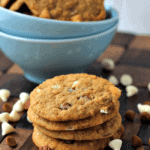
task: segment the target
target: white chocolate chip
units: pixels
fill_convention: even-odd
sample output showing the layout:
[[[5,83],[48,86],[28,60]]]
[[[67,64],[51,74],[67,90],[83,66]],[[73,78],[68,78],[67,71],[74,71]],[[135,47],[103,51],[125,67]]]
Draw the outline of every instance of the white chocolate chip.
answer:
[[[13,109],[14,110],[15,110],[19,112],[19,111],[23,111],[24,110],[22,101],[20,100],[19,100],[14,104]]]
[[[150,92],[150,82],[148,85],[148,89]]]
[[[37,88],[37,92],[40,92],[42,90],[38,89]]]
[[[20,116],[18,112],[16,110],[12,110],[10,114],[9,115],[10,118],[8,119],[12,122],[16,122],[20,120]]]
[[[11,133],[15,131],[14,127],[6,122],[3,122],[2,125],[2,136],[7,135],[5,134]]]
[[[55,89],[60,88],[60,85],[56,84],[57,85],[53,85],[52,88]]]
[[[74,81],[76,82],[73,82],[72,88],[76,87],[75,86],[78,82],[79,81]]]
[[[139,103],[137,106],[138,109],[140,113],[146,112],[150,114],[150,106],[145,104],[146,105],[143,105]]]
[[[122,145],[122,140],[118,139],[115,139],[109,142],[109,147],[113,149],[114,150],[120,150]]]
[[[33,123],[29,118],[27,115],[27,121],[31,123]]]
[[[117,86],[119,83],[119,82],[115,76],[111,75],[108,80],[112,83]]]
[[[23,92],[21,93],[20,93],[19,97],[23,104],[24,104],[29,100],[30,96],[28,93],[24,92]]]
[[[125,74],[121,76],[120,79],[121,84],[125,86],[131,85],[133,82],[133,81],[132,77],[128,74]]]
[[[75,129],[72,127],[74,126],[70,126],[70,127],[65,129],[68,131],[70,130],[70,131]]]
[[[100,110],[100,113],[103,113],[107,114],[109,112],[106,110]]]
[[[0,122],[8,122],[9,120],[9,113],[5,112],[3,113],[1,113],[0,116]]]
[[[137,87],[133,85],[128,85],[126,88],[126,92],[127,92],[126,96],[129,97],[130,97],[138,93],[139,91]]]
[[[4,102],[6,102],[11,94],[11,92],[9,90],[5,89],[1,89],[0,92],[0,99]]]
[[[68,88],[68,92],[73,92],[74,91],[71,87],[69,90]]]
[[[101,63],[102,67],[107,70],[113,70],[115,67],[115,63],[112,59],[108,58],[104,58]]]

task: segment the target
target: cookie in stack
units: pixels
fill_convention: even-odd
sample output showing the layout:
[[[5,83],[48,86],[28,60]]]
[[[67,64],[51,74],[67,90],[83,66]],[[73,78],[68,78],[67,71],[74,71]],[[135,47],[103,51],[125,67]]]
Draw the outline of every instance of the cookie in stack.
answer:
[[[34,126],[34,130],[32,135],[32,139],[35,145],[40,148],[40,147],[48,145],[50,149],[59,150],[96,150],[103,149],[108,146],[109,142],[114,139],[118,139],[122,137],[124,129],[121,123],[122,121],[121,116],[119,113],[119,108],[120,104],[118,100],[121,95],[121,90],[116,87],[111,83],[107,80],[100,77],[93,75],[84,74],[73,74],[57,76],[51,79],[47,80],[33,90],[30,95],[30,106],[28,112],[28,118],[32,121]]]

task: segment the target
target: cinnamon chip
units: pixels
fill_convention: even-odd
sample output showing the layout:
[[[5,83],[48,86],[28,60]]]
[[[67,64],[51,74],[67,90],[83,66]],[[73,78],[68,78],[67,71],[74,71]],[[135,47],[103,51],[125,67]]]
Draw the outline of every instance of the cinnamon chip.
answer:
[[[52,149],[48,146],[46,145],[41,147],[40,145],[39,150],[50,150]]]
[[[7,144],[11,147],[13,147],[17,145],[16,140],[11,136],[7,136],[6,141]]]
[[[149,105],[150,107],[150,101],[146,101],[146,103],[145,101],[143,105]]]
[[[30,101],[28,100],[23,106],[24,110],[28,110],[30,105]]]
[[[137,136],[135,135],[133,136],[132,137],[132,145],[135,147],[142,146],[143,144],[142,140]]]
[[[12,110],[11,106],[7,103],[3,104],[3,110],[6,112],[10,113]]]
[[[146,112],[142,112],[140,115],[140,119],[143,123],[147,123],[145,122],[150,121],[150,114]]]
[[[127,110],[129,111],[126,111],[125,115],[125,119],[130,120],[128,121],[133,121],[135,116],[135,112],[131,110]]]

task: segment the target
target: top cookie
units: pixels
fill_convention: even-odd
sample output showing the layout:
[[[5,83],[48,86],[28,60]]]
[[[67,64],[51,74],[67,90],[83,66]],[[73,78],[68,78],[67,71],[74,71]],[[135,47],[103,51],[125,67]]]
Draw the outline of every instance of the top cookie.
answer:
[[[89,75],[85,73],[81,74],[72,74],[57,76],[51,79],[49,79],[44,82],[33,90],[30,95],[30,106],[34,112],[40,116],[41,117],[51,121],[62,121],[77,120],[86,118],[98,114],[102,110],[107,110],[111,105],[116,104],[117,101],[121,95],[121,90],[116,87],[110,82],[107,80],[100,77],[98,77],[94,75]]]
[[[106,17],[106,12],[104,8],[104,0],[24,0],[24,1],[30,10],[33,14],[34,15],[38,17],[45,18],[61,20],[68,21],[79,21],[77,22],[84,21],[95,21],[104,20]]]

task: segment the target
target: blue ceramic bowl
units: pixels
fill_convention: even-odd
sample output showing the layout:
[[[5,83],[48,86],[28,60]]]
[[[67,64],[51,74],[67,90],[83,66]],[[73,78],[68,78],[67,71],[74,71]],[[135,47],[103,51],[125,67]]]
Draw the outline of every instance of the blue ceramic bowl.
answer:
[[[83,37],[103,32],[107,30],[113,26],[117,23],[119,19],[118,14],[116,10],[110,6],[105,5],[105,8],[107,12],[107,16],[108,15],[112,16],[110,18],[102,21],[90,22],[78,22],[60,21],[48,19],[44,19],[27,15],[19,13],[0,7],[0,31],[5,32],[5,33],[17,36],[22,37],[41,39],[59,39],[68,38]]]
[[[36,83],[41,83],[47,79],[53,77],[57,75],[73,73],[81,73],[86,72],[87,68],[104,52],[110,43],[115,33],[118,23],[110,29],[102,33],[97,34],[81,38],[68,39],[56,40],[44,40],[24,38],[14,36],[6,34],[7,33],[0,32],[0,48],[5,55],[16,64],[21,67],[24,72],[24,76],[30,81]]]

